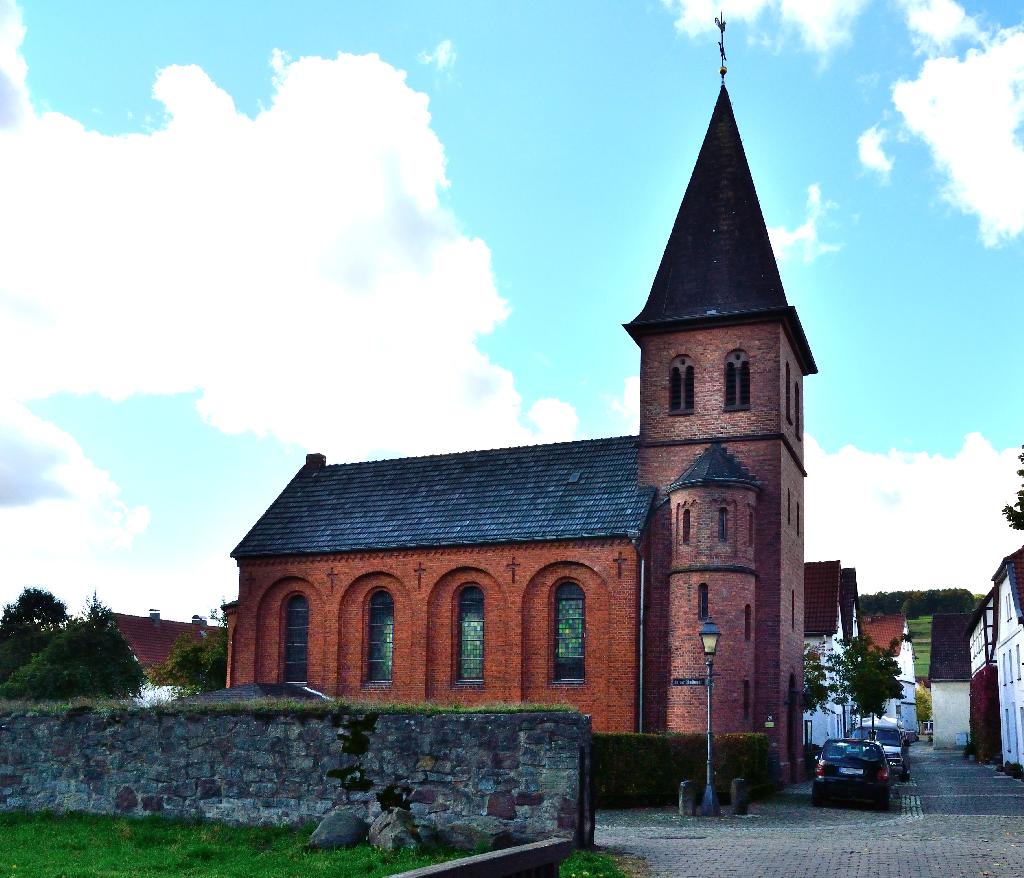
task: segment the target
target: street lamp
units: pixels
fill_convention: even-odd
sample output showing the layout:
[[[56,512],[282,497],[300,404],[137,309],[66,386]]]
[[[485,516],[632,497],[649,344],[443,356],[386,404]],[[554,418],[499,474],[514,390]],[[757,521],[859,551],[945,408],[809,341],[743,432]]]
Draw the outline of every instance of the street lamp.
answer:
[[[709,617],[704,622],[699,633],[704,653],[707,670],[706,686],[707,690],[707,751],[706,786],[699,810],[700,816],[719,816],[720,808],[714,789],[712,699],[713,681],[713,662],[721,632]]]

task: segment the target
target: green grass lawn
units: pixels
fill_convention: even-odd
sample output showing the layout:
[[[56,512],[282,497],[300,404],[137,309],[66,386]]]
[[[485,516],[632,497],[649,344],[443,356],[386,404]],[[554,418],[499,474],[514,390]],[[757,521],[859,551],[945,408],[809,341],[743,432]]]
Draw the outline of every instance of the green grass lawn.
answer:
[[[932,616],[924,616],[907,620],[913,642],[915,657],[915,676],[927,676],[929,671],[931,647],[931,638]]]
[[[156,876],[194,876],[198,878],[303,878],[319,876],[377,878],[465,855],[450,851],[423,854],[382,852],[365,845],[346,850],[322,852],[304,848],[311,829],[241,828],[212,823],[196,824],[167,821],[159,818],[131,819],[87,815],[11,814],[0,814],[0,878],[152,878]],[[587,852],[577,852],[561,867],[561,878],[626,878],[609,856]]]

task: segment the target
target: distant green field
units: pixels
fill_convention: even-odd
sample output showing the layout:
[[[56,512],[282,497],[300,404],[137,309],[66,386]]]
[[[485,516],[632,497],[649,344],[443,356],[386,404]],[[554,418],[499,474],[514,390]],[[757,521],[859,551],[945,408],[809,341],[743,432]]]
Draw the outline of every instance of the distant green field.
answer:
[[[926,676],[929,671],[931,648],[931,638],[932,616],[923,616],[907,620],[913,642],[915,658],[915,676]]]

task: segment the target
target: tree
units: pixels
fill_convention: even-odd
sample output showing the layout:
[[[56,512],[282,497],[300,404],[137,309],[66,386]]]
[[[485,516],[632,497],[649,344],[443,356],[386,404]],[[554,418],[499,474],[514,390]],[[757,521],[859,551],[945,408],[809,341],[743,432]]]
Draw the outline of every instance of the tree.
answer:
[[[221,622],[218,628],[206,629],[206,636],[198,639],[189,633],[183,633],[174,644],[168,658],[165,662],[150,669],[148,676],[153,684],[172,686],[185,695],[221,689],[226,686],[227,652],[228,643],[227,628],[223,619],[214,610],[210,617]]]
[[[806,711],[813,712],[828,702],[830,692],[827,677],[827,670],[817,649],[809,645],[805,645],[804,652],[804,683],[803,706]]]
[[[828,657],[826,664],[833,681],[829,689],[838,704],[851,704],[861,717],[871,715],[873,729],[875,715],[883,715],[886,701],[902,696],[902,685],[899,680],[899,665],[891,653],[876,646],[868,635],[860,635],[851,639],[845,650],[840,653],[834,653]],[[894,649],[896,640],[889,647]]]
[[[54,635],[65,627],[69,621],[66,605],[48,591],[30,587],[25,589],[14,603],[6,605],[0,623],[0,684],[6,682],[13,673],[44,648]]]
[[[1024,530],[1024,484],[1017,493],[1017,499],[1015,504],[1011,505],[1006,505],[1003,509],[1003,513],[1007,519],[1011,528],[1017,530]],[[1017,471],[1017,475],[1024,480],[1024,468]],[[1018,457],[1022,464],[1024,464],[1024,452]]]
[[[920,685],[916,687],[916,707],[917,717],[920,722],[928,721],[932,719],[932,694],[928,687]]]
[[[40,700],[49,699],[67,699],[81,696],[123,698],[137,696],[144,681],[143,671],[117,627],[113,613],[93,595],[82,615],[71,620],[61,629],[52,634],[45,646],[26,663],[13,672],[8,680],[0,686],[0,697]]]

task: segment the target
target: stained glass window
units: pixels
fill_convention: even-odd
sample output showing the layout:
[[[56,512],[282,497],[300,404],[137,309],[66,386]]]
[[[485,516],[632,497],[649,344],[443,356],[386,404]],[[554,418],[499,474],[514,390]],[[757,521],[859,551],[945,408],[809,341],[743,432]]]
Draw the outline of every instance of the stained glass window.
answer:
[[[584,658],[585,626],[584,592],[576,583],[563,583],[556,591],[555,663],[554,676],[555,680],[583,680],[585,676]]]
[[[367,678],[367,682],[384,683],[391,683],[393,672],[394,623],[394,603],[390,593],[382,590],[374,593],[370,600],[369,613],[369,640]]]
[[[307,683],[307,667],[309,608],[307,599],[301,595],[295,595],[286,604],[286,616],[284,682]]]
[[[484,595],[479,587],[471,585],[463,588],[459,596],[458,609],[459,626],[458,679],[462,681],[482,681],[484,676]]]

